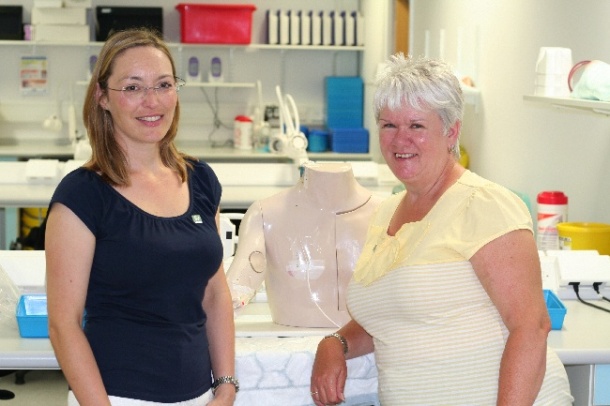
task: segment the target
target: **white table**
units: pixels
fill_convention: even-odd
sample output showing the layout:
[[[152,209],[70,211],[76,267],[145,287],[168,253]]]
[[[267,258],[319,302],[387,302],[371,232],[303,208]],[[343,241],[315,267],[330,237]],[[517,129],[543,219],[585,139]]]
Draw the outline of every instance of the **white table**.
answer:
[[[274,404],[307,405],[309,401],[309,381],[312,363],[318,341],[331,329],[295,328],[277,325],[272,322],[265,303],[252,303],[236,318],[236,332],[237,374],[242,386],[235,405]],[[576,301],[564,301],[567,311],[563,329],[550,332],[548,342],[566,366],[587,366],[603,364],[610,364],[610,315],[584,305]],[[0,369],[55,369],[59,368],[48,339],[20,339],[16,325],[12,329],[3,327],[0,331]],[[346,391],[349,405],[376,404],[376,381],[377,373],[372,354],[348,361],[349,375]],[[584,391],[588,388],[576,388],[576,391]],[[588,382],[578,382],[579,386]],[[269,403],[265,399],[274,401]]]
[[[237,397],[236,405],[312,405],[309,387],[311,370],[316,348],[319,340],[334,329],[297,328],[277,325],[273,323],[266,303],[251,303],[236,319],[236,373],[240,383],[240,391]],[[45,338],[20,338],[16,322],[9,325],[0,325],[0,369],[33,370],[60,369],[49,340]],[[373,356],[369,355],[348,361],[348,380],[346,384],[346,394],[349,398],[345,405],[377,405],[377,372]]]

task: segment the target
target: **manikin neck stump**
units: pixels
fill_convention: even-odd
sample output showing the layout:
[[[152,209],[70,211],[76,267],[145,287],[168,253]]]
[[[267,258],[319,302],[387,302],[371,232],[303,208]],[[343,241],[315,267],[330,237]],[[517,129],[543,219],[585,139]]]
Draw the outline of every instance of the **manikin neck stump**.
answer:
[[[371,193],[356,181],[351,166],[343,163],[318,163],[306,165],[302,176],[295,188],[298,192],[301,202],[323,210],[327,210],[336,213],[351,211],[360,207],[366,203],[371,197]]]

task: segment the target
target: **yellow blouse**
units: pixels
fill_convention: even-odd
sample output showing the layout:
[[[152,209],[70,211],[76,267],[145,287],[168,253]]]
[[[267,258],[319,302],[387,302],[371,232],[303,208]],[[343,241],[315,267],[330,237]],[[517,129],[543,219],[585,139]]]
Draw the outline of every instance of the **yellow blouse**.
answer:
[[[469,171],[465,171],[455,184],[446,191],[421,221],[404,224],[395,236],[387,235],[387,227],[399,203],[408,192],[404,191],[389,198],[380,205],[369,226],[366,242],[353,274],[354,280],[366,285],[393,270],[403,266],[429,264],[468,260],[485,244],[506,233],[519,229],[528,229],[533,231],[532,219],[525,203],[517,196],[506,188],[485,179]]]

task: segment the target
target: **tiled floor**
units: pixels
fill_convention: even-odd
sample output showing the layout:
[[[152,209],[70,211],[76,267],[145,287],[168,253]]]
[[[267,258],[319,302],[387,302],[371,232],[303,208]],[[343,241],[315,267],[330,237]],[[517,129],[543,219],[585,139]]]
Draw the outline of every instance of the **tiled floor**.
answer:
[[[65,406],[67,397],[68,387],[61,371],[42,371],[34,370],[28,372],[25,376],[25,383],[21,385],[15,384],[15,374],[11,374],[0,378],[0,390],[7,390],[15,393],[15,398],[8,400],[0,400],[0,406]]]

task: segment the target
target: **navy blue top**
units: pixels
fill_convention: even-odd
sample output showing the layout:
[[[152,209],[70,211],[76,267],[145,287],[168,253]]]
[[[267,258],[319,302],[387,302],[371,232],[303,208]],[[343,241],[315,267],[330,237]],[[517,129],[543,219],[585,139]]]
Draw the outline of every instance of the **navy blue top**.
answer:
[[[73,211],[95,235],[96,244],[85,306],[86,318],[84,330],[94,353],[106,389],[109,395],[159,402],[179,402],[199,396],[211,387],[211,368],[206,331],[206,315],[202,307],[204,291],[208,281],[219,268],[222,258],[222,245],[215,222],[215,216],[220,203],[221,187],[211,168],[203,162],[196,162],[188,177],[190,203],[187,212],[177,217],[157,217],[142,210],[126,199],[94,172],[81,168],[75,170],[62,179],[53,196],[51,203],[60,202]]]

